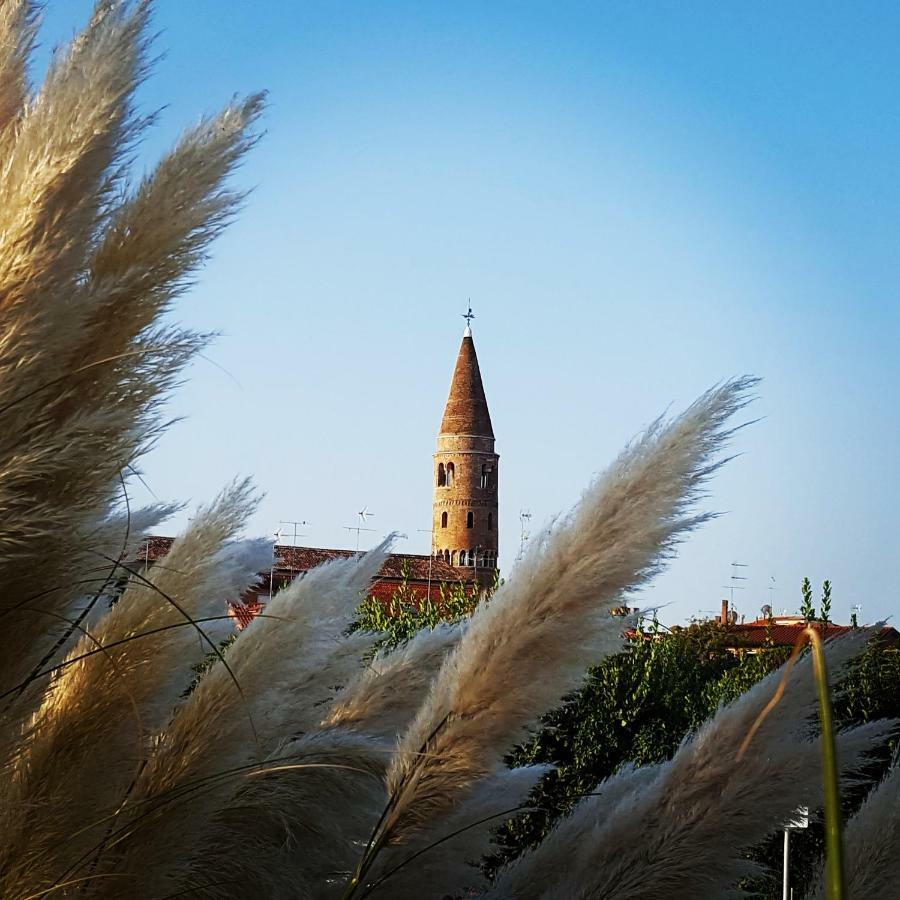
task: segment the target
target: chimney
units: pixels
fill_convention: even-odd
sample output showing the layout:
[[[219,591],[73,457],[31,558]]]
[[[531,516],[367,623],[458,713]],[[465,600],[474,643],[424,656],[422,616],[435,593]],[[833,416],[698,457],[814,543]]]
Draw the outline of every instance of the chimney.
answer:
[[[729,623],[729,618],[728,601],[724,598],[721,603],[720,623],[723,627],[727,627]]]

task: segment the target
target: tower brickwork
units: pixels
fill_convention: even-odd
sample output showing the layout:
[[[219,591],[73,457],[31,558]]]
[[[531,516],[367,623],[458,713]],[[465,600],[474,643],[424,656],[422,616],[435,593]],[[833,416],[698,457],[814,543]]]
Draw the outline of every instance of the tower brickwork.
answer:
[[[498,563],[498,456],[495,450],[495,439],[471,331],[467,326],[460,348],[437,441],[437,450],[433,458],[433,554],[454,566],[466,569],[466,575],[487,586],[493,583]]]

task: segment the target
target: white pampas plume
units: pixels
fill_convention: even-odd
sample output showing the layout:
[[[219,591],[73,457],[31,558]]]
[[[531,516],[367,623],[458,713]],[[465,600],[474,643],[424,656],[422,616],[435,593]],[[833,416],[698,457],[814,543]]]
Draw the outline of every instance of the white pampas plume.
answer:
[[[134,115],[133,92],[146,73],[148,1],[99,0],[86,30],[52,59],[42,87],[34,94],[27,82],[27,58],[33,40],[36,3],[0,0],[0,505],[5,511],[0,536],[0,582],[9,588],[0,599],[0,722],[0,894],[17,898],[47,888],[66,866],[55,866],[83,837],[123,796],[122,776],[146,749],[140,733],[157,729],[186,681],[186,667],[202,652],[194,626],[140,617],[144,608],[136,576],[112,613],[93,625],[82,605],[93,577],[123,570],[114,566],[132,538],[115,534],[124,474],[160,433],[159,404],[206,336],[158,325],[160,312],[184,289],[243,195],[223,190],[223,181],[255,139],[249,134],[263,104],[259,96],[230,104],[221,115],[198,125],[134,193],[125,182],[129,150],[147,120]],[[162,563],[149,578],[188,579],[187,597],[203,608],[218,587],[204,580],[203,569],[188,565],[173,574]],[[84,654],[70,653],[56,679],[35,681],[22,693],[19,688],[36,670],[57,668],[69,633],[83,635]],[[204,564],[226,569],[236,547],[216,558],[217,544]],[[189,651],[167,655],[190,630]],[[159,626],[159,635],[150,641],[139,629]],[[98,637],[116,644],[94,653]]]
[[[497,896],[520,900],[603,896],[609,900],[648,900],[662,895],[677,900],[703,896],[729,897],[739,877],[759,872],[736,852],[763,840],[801,804],[814,808],[821,803],[821,754],[818,738],[807,733],[817,703],[809,656],[792,670],[784,697],[758,729],[746,757],[738,761],[738,752],[753,723],[773,695],[782,671],[774,672],[728,706],[683,743],[671,761],[650,768],[649,772],[627,768],[596,787],[597,796],[586,799],[535,849],[511,865],[497,881]],[[838,738],[840,768],[846,776],[859,769],[873,749],[896,729],[896,722],[886,720],[841,733]],[[828,643],[830,680],[835,681],[854,652],[860,650],[865,639],[855,636]],[[549,864],[565,856],[565,872]]]
[[[526,557],[488,603],[477,609],[458,645],[445,662],[417,718],[403,738],[388,777],[391,808],[372,847],[376,853],[389,841],[396,841],[457,801],[469,784],[498,766],[503,755],[547,709],[582,682],[587,666],[621,647],[622,622],[609,614],[628,594],[658,572],[681,539],[711,515],[692,513],[692,505],[701,496],[707,479],[723,462],[715,458],[735,431],[725,427],[729,419],[745,406],[757,380],[749,377],[732,380],[706,393],[672,423],[656,422],[590,487],[572,514],[557,526]],[[521,678],[522,671],[540,672],[540,677]]]
[[[36,28],[36,8],[32,0],[5,0],[0,5],[0,151],[6,149],[11,130],[26,100],[28,89],[26,67],[34,41]],[[0,160],[5,158],[5,153],[0,152]]]
[[[490,848],[490,834],[508,818],[528,808],[526,797],[539,780],[551,770],[551,766],[535,765],[500,771],[480,779],[466,798],[446,814],[413,835],[393,852],[381,855],[369,874],[369,896],[383,900],[414,900],[425,897],[436,898],[484,892],[487,882],[480,863]]]
[[[58,55],[51,64],[43,88],[32,102],[22,101],[15,127],[7,130],[0,167],[0,417],[0,502],[6,512],[0,536],[0,577],[20,585],[20,596],[40,595],[40,588],[58,585],[80,567],[88,508],[91,525],[102,516],[112,499],[123,446],[135,441],[126,412],[97,404],[78,419],[62,423],[56,411],[69,397],[65,377],[75,367],[64,364],[70,348],[81,332],[82,309],[73,299],[102,216],[110,175],[126,151],[132,122],[131,95],[143,72],[144,47],[140,36],[147,17],[144,4],[129,11],[121,7],[103,21],[90,25],[68,53]],[[33,617],[15,613],[0,632],[0,667],[12,670],[6,684],[14,683],[36,662],[27,655],[33,640],[43,638],[48,646],[55,636]],[[51,612],[62,613],[72,595],[58,590],[39,597]],[[41,539],[50,539],[68,565],[57,567],[55,555],[46,554]],[[13,631],[14,651],[7,645]]]
[[[858,811],[846,824],[843,835],[844,845],[844,869],[848,898],[887,898],[895,895],[900,877],[897,852],[900,845],[900,767],[895,762],[894,766],[880,783],[871,791]],[[821,900],[826,896],[821,872],[806,896],[811,900]]]
[[[66,586],[68,590],[79,588],[81,594],[66,617],[41,608],[40,604],[32,606],[33,598],[25,598],[13,608],[20,614],[33,613],[45,620],[67,622],[68,626],[18,686],[8,686],[4,699],[12,695],[17,718],[25,720],[41,700],[47,675],[52,675],[61,664],[55,662],[72,640],[79,640],[93,629],[99,611],[105,611],[121,592],[123,582],[128,580],[127,570],[121,565],[131,561],[151,530],[182,507],[174,504],[155,504],[145,508],[109,516],[95,528],[87,543],[86,551],[94,556],[98,562],[75,583]]]
[[[185,849],[195,846],[217,811],[226,806],[243,782],[240,775],[221,779],[180,810],[176,828],[169,817],[143,814],[149,802],[158,803],[165,814],[167,799],[194,780],[210,773],[245,770],[246,766],[263,765],[267,757],[281,755],[285,736],[313,729],[322,715],[322,702],[330,700],[335,691],[334,670],[329,664],[337,653],[346,665],[342,649],[351,645],[363,654],[371,643],[344,636],[356,609],[383,564],[393,535],[367,554],[327,562],[299,578],[269,601],[262,616],[240,632],[226,656],[230,671],[214,665],[174,717],[136,783],[132,797],[142,818],[132,840],[123,844],[125,871],[148,868],[161,891],[171,874],[185,864]],[[148,858],[148,845],[153,847],[153,859]]]
[[[121,475],[160,433],[159,406],[181,369],[208,337],[155,323],[172,299],[185,289],[214,239],[244,196],[222,188],[223,181],[256,138],[249,134],[263,107],[260,95],[230,104],[218,117],[200,123],[130,196],[122,177],[130,145],[145,122],[133,115],[132,95],[145,72],[148,2],[99,2],[89,25],[67,50],[54,56],[42,89],[32,100],[23,86],[23,64],[31,39],[33,5],[5,0],[0,11],[0,108],[13,107],[14,127],[0,128],[0,456],[0,503],[6,512],[0,535],[0,580],[17,585],[16,597],[0,598],[0,688],[18,684],[57,642],[66,625],[50,630],[33,609],[50,618],[64,615],[83,592],[80,583],[97,569],[92,538],[117,501]],[[33,608],[22,612],[23,598]]]
[[[279,748],[257,769],[234,777],[233,795],[199,833],[189,853],[173,854],[177,864],[167,890],[173,891],[192,888],[192,897],[279,900],[286,897],[319,900],[341,897],[346,879],[385,801],[383,778],[390,747],[368,737],[340,729],[330,729],[326,732],[312,732]],[[235,838],[240,835],[241,853],[235,854]]]
[[[0,813],[0,825],[5,837],[0,853],[18,860],[29,859],[33,867],[27,874],[35,883],[64,869],[63,859],[73,859],[105,829],[101,822],[85,822],[83,810],[92,809],[98,820],[115,810],[147,758],[149,737],[163,725],[190,677],[189,665],[211,649],[197,645],[203,626],[191,624],[214,610],[224,613],[226,599],[216,594],[226,583],[224,573],[246,575],[247,554],[239,551],[237,567],[219,555],[223,542],[231,539],[255,504],[248,482],[236,484],[195,517],[189,530],[175,542],[169,554],[144,576],[136,577],[113,608],[76,644],[33,717],[13,772],[8,801]],[[27,873],[0,865],[14,885]],[[23,844],[43,852],[30,854],[20,853]]]
[[[323,722],[323,727],[341,727],[361,729],[384,738],[395,737],[408,726],[448,653],[456,646],[465,627],[464,623],[442,624],[433,629],[421,631],[415,635],[403,646],[378,656],[353,679],[335,701]]]

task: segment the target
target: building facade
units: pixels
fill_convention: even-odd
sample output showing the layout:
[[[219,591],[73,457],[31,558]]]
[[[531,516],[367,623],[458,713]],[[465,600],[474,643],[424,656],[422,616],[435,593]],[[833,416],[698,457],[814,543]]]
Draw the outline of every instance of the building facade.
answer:
[[[433,458],[432,554],[443,562],[466,572],[466,576],[487,587],[495,581],[498,564],[498,469],[499,457],[495,450],[495,439],[471,330],[467,326],[459,351],[437,440],[437,450]]]

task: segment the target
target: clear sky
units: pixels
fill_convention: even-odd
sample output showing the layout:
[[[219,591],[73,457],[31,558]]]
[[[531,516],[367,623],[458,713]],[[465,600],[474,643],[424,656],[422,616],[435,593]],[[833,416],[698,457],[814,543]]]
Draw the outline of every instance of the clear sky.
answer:
[[[752,618],[765,602],[794,611],[802,577],[834,581],[834,618],[844,622],[857,602],[865,621],[897,612],[900,583],[898,452],[900,229],[900,96],[897,61],[900,9],[897,3],[775,2],[292,2],[281,0],[157,0],[158,51],[166,53],[139,97],[144,110],[165,107],[140,156],[146,166],[190,123],[236,93],[268,88],[267,135],[235,179],[256,191],[177,313],[182,322],[223,335],[191,372],[170,410],[183,418],[144,463],[146,481],[160,499],[206,500],[236,474],[250,474],[267,495],[250,531],[270,535],[282,520],[306,520],[304,544],[354,547],[355,512],[368,504],[379,534],[395,528],[410,535],[397,549],[428,552],[432,452],[470,297],[475,337],[500,453],[501,565],[507,572],[519,548],[519,510],[530,509],[533,528],[567,507],[630,437],[665,408],[678,409],[725,376],[751,372],[765,378],[752,415],[765,417],[737,441],[742,455],[715,479],[708,505],[727,514],[693,537],[640,603],[668,604],[661,617],[669,623],[717,609],[734,560],[747,564],[738,610]],[[49,0],[42,53],[86,20],[87,0]]]

